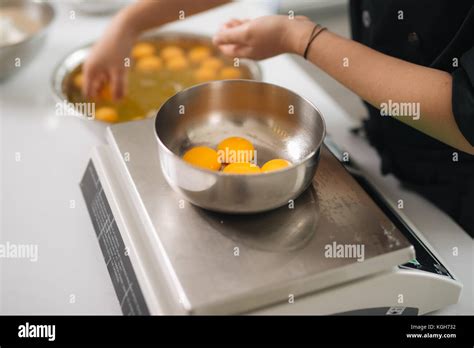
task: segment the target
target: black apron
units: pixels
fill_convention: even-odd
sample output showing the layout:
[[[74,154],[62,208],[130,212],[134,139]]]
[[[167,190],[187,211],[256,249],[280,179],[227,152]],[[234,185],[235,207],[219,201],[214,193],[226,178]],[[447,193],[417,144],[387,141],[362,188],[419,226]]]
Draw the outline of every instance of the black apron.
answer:
[[[413,63],[467,76],[474,71],[474,1],[410,0],[351,0],[350,7],[352,35],[355,40],[381,52]],[[420,193],[447,213],[472,236],[474,236],[474,156],[462,152],[442,143],[391,117],[382,117],[379,110],[365,103],[370,115],[364,125],[369,141],[377,150],[381,158],[383,174],[392,173],[398,177],[404,186]],[[455,114],[458,125],[465,136],[472,143],[474,136],[474,111],[472,100],[474,93],[474,88],[468,78],[461,79],[457,77],[455,85],[453,76],[453,100],[464,100],[460,105],[464,108]],[[461,68],[452,62],[454,57],[460,59],[465,54],[463,70],[456,71]],[[472,121],[465,118],[471,116]]]

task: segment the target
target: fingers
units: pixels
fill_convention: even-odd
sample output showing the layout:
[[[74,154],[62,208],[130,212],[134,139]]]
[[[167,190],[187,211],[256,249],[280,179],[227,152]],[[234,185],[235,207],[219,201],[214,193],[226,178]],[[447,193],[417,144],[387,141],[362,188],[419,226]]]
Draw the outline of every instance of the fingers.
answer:
[[[112,94],[114,99],[117,100],[123,97],[125,93],[125,71],[120,69],[119,69],[112,71],[110,74],[110,81],[112,90]]]
[[[247,40],[248,28],[247,22],[242,21],[240,24],[235,23],[233,24],[228,23],[228,27],[222,29],[214,36],[213,41],[214,45],[235,44],[245,44]]]
[[[107,80],[106,76],[102,73],[98,73],[91,69],[86,66],[83,73],[84,75],[84,82],[82,90],[83,94],[88,98],[92,98],[96,97],[101,89],[105,84]]]
[[[307,16],[299,15],[294,17],[296,20],[308,20],[308,21],[310,20]]]
[[[223,24],[220,28],[221,30],[224,29],[228,29],[236,26],[242,24],[242,21],[234,18],[227,22]]]
[[[83,68],[83,77],[82,94],[87,97],[91,97],[92,93],[92,80],[91,75],[92,75],[90,71],[87,67],[86,64]]]
[[[82,88],[82,92],[85,97],[92,99],[96,98],[100,93],[101,90],[110,82],[112,94],[113,99],[117,100],[122,98],[125,94],[126,82],[125,84],[126,76],[124,69],[112,69],[108,71],[97,72],[85,65],[83,73],[84,79],[84,83]]]
[[[227,29],[235,27],[239,25],[241,25],[250,21],[249,19],[242,19],[244,20],[236,19],[234,18],[227,22],[222,25],[220,29]]]
[[[230,57],[251,58],[257,58],[253,56],[253,51],[251,47],[249,46],[241,45],[227,44],[225,45],[220,45],[219,48],[223,54],[228,56]]]
[[[247,46],[248,36],[248,23],[252,20],[248,19],[232,19],[223,25],[217,34],[213,37],[213,43],[218,46],[223,54],[232,57],[250,58],[252,54],[252,50],[251,47]]]
[[[239,47],[236,45],[229,44],[225,45],[220,45],[219,48],[222,53],[227,56],[234,57],[236,56],[237,47]]]

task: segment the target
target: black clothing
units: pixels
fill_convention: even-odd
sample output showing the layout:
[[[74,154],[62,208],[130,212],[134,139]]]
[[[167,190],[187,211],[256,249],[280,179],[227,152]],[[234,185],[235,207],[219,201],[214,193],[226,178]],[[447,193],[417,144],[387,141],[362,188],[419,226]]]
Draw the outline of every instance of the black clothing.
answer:
[[[452,96],[454,116],[460,130],[468,141],[474,146],[474,0],[382,0],[351,0],[350,9],[352,35],[355,40],[378,51],[413,63],[438,69],[451,73],[453,78],[453,87]],[[392,173],[398,177],[404,185],[421,193],[445,211],[465,229],[470,235],[474,235],[474,156],[464,153],[418,131],[394,118],[381,116],[380,111],[366,103],[369,113],[369,118],[365,123],[365,129],[370,142],[378,151],[382,160],[382,174]]]

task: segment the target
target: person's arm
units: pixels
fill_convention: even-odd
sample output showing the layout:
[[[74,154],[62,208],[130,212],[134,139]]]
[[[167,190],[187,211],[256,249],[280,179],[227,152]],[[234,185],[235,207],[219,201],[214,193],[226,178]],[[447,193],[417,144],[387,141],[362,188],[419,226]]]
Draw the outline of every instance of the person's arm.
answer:
[[[124,59],[128,57],[133,44],[142,32],[175,20],[179,19],[181,12],[186,17],[211,8],[231,2],[227,0],[142,0],[127,7],[118,13],[114,18],[103,36],[94,46],[84,65],[84,78],[83,93],[89,97],[95,97],[106,82],[110,82],[114,98],[123,97],[125,72]]]
[[[180,12],[183,11],[185,17],[189,16],[220,5],[230,2],[230,0],[146,0],[142,0],[128,7],[122,11],[117,16],[117,20],[126,28],[132,32],[132,34],[138,35],[144,31],[179,19]]]
[[[395,117],[399,120],[455,148],[470,154],[474,154],[474,147],[468,142],[459,129],[453,114],[451,97],[452,93],[452,76],[446,72],[410,63],[381,53],[356,42],[327,31],[322,31],[310,45],[307,59],[379,110],[383,103],[407,103],[412,102],[420,104],[420,116],[418,120],[405,116]],[[221,47],[222,51],[231,56],[241,56],[258,59],[262,59],[286,52],[303,55],[312,30],[315,24],[305,18],[292,20],[285,16],[268,16],[223,29],[214,37],[214,42]]]

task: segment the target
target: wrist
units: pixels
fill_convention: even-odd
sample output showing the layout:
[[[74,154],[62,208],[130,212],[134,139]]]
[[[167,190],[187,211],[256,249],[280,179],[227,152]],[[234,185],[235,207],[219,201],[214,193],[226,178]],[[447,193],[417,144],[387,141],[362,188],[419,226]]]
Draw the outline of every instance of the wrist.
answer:
[[[135,41],[140,35],[142,31],[137,24],[134,18],[133,14],[131,14],[126,10],[118,13],[116,17],[114,18],[112,26],[113,30],[113,35],[118,38],[122,40],[127,40],[125,41],[131,42]]]
[[[311,33],[313,29],[316,24],[308,20],[300,21],[295,20],[288,26],[285,40],[286,44],[285,49],[287,53],[291,53],[296,54],[302,56],[310,39]]]

